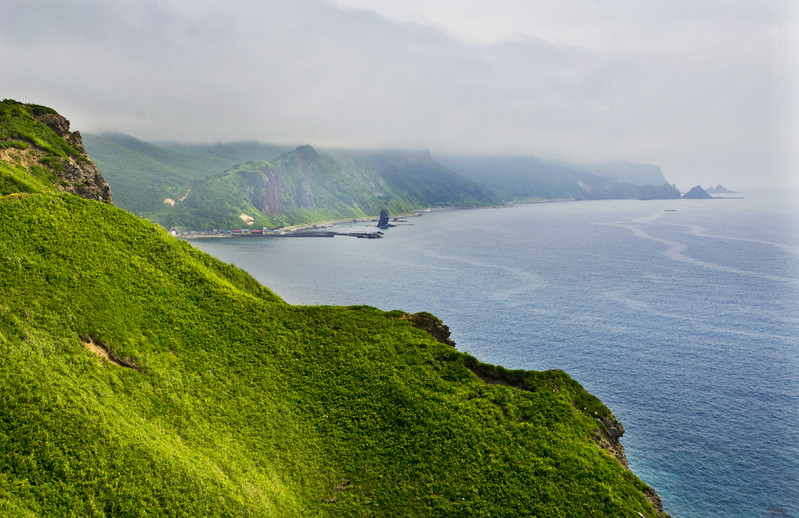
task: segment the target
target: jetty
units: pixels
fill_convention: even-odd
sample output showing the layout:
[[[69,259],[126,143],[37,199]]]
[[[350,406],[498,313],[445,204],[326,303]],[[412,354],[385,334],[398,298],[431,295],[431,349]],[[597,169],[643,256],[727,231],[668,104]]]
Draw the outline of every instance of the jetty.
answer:
[[[337,236],[353,237],[363,239],[379,239],[384,237],[384,233],[379,231],[373,232],[338,232],[326,230],[305,230],[278,232],[250,231],[251,232],[241,231],[216,230],[212,231],[193,231],[181,233],[172,233],[177,237],[184,239],[216,239],[221,238],[244,239],[265,238],[269,239],[276,238],[300,238],[304,237],[331,238]]]

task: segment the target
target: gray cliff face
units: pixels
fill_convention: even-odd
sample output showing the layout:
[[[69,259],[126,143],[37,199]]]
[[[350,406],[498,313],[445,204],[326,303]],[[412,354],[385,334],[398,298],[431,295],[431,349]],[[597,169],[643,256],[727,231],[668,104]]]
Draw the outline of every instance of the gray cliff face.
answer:
[[[37,120],[45,124],[59,136],[71,144],[80,154],[78,158],[69,157],[60,159],[60,167],[56,167],[53,171],[60,181],[55,185],[61,190],[87,199],[91,199],[108,203],[112,203],[112,195],[110,187],[100,171],[91,161],[83,145],[82,138],[78,131],[69,132],[70,123],[67,119],[57,113],[44,113],[36,116]]]
[[[597,418],[598,430],[595,440],[598,445],[611,453],[625,468],[629,469],[629,464],[623,446],[620,441],[621,436],[625,433],[624,426],[611,414],[601,419]],[[645,498],[654,506],[658,513],[658,518],[670,518],[669,514],[665,513],[661,499],[655,490],[650,487],[646,487],[642,492]]]
[[[247,197],[254,206],[263,213],[272,215],[280,213],[285,210],[285,204],[282,196],[282,192],[285,187],[284,174],[281,170],[274,169],[265,165],[261,170],[251,175],[253,179],[245,191]]]
[[[245,193],[247,198],[261,213],[271,215],[278,215],[292,208],[306,208],[312,210],[317,209],[314,201],[312,181],[305,177],[299,185],[293,185],[287,178],[291,177],[283,168],[276,168],[269,165],[265,165],[252,173],[241,173],[242,182],[246,184]]]
[[[619,440],[625,431],[621,423],[612,414],[601,419],[597,418],[598,424],[598,431],[595,440],[599,445],[610,452],[624,467],[629,468],[628,461],[623,446]]]

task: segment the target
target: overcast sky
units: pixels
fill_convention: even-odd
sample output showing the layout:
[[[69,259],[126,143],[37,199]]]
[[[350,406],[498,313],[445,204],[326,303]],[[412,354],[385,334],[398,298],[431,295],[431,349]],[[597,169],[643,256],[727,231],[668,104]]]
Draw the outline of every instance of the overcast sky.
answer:
[[[578,161],[627,160],[661,165],[667,178],[682,188],[720,183],[739,188],[762,183],[799,185],[795,156],[797,107],[797,12],[789,0],[63,0],[0,0],[0,93],[1,97],[53,106],[83,132],[118,131],[146,140],[223,141],[246,139],[325,146],[426,148],[435,153],[521,154]]]

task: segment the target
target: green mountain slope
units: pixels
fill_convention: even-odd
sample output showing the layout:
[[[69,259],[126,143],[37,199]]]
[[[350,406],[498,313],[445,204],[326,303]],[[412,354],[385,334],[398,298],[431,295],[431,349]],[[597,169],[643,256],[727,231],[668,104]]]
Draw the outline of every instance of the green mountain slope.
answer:
[[[241,143],[206,145],[162,144],[157,145],[145,142],[125,134],[87,134],[83,139],[91,157],[113,187],[116,205],[139,214],[148,214],[163,208],[165,199],[180,199],[186,192],[190,183],[225,170],[239,163],[250,160],[271,160],[286,152],[289,148],[256,143]]]
[[[190,185],[184,198],[149,216],[166,227],[178,226],[197,229],[246,227],[240,216],[244,214],[252,218],[254,227],[274,227],[330,220],[377,216],[384,207],[394,214],[432,206],[449,205],[473,205],[493,203],[498,199],[485,189],[452,173],[435,162],[427,152],[355,151],[319,151],[307,145],[299,147],[271,162],[250,162],[233,167],[224,173],[201,180]]]
[[[218,261],[169,235],[161,228],[113,206],[65,193],[0,194],[0,516],[639,516],[657,516],[654,493],[621,464],[620,426],[609,410],[562,371],[511,371],[481,363],[445,343],[446,330],[432,315],[381,311],[370,307],[290,306],[242,271]]]

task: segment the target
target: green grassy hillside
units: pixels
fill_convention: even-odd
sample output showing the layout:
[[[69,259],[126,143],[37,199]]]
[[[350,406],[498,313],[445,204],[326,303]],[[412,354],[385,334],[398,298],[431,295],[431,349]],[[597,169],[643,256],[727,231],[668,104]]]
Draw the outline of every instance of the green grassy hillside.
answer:
[[[644,485],[595,443],[600,418],[610,412],[563,372],[513,373],[530,390],[487,384],[471,371],[478,363],[392,315],[367,307],[291,307],[242,272],[217,261],[119,209],[68,195],[14,195],[0,198],[0,351],[0,510],[30,510],[36,515],[298,515],[455,515],[623,516],[655,514],[640,492]],[[128,365],[117,365],[87,349],[91,341]]]
[[[657,511],[644,496],[650,490],[611,454],[621,428],[609,410],[565,373],[512,371],[485,364],[443,342],[440,324],[432,315],[385,312],[369,307],[291,306],[237,268],[220,262],[169,235],[160,227],[108,204],[60,193],[11,193],[0,197],[0,516],[624,516],[655,516]]]
[[[273,160],[292,148],[251,142],[205,145],[169,144],[154,144],[145,142],[128,135],[118,134],[87,134],[83,139],[91,157],[112,186],[116,205],[138,214],[148,215],[164,208],[164,200],[168,198],[178,200],[183,196],[192,183],[230,168],[237,164],[253,160]]]

